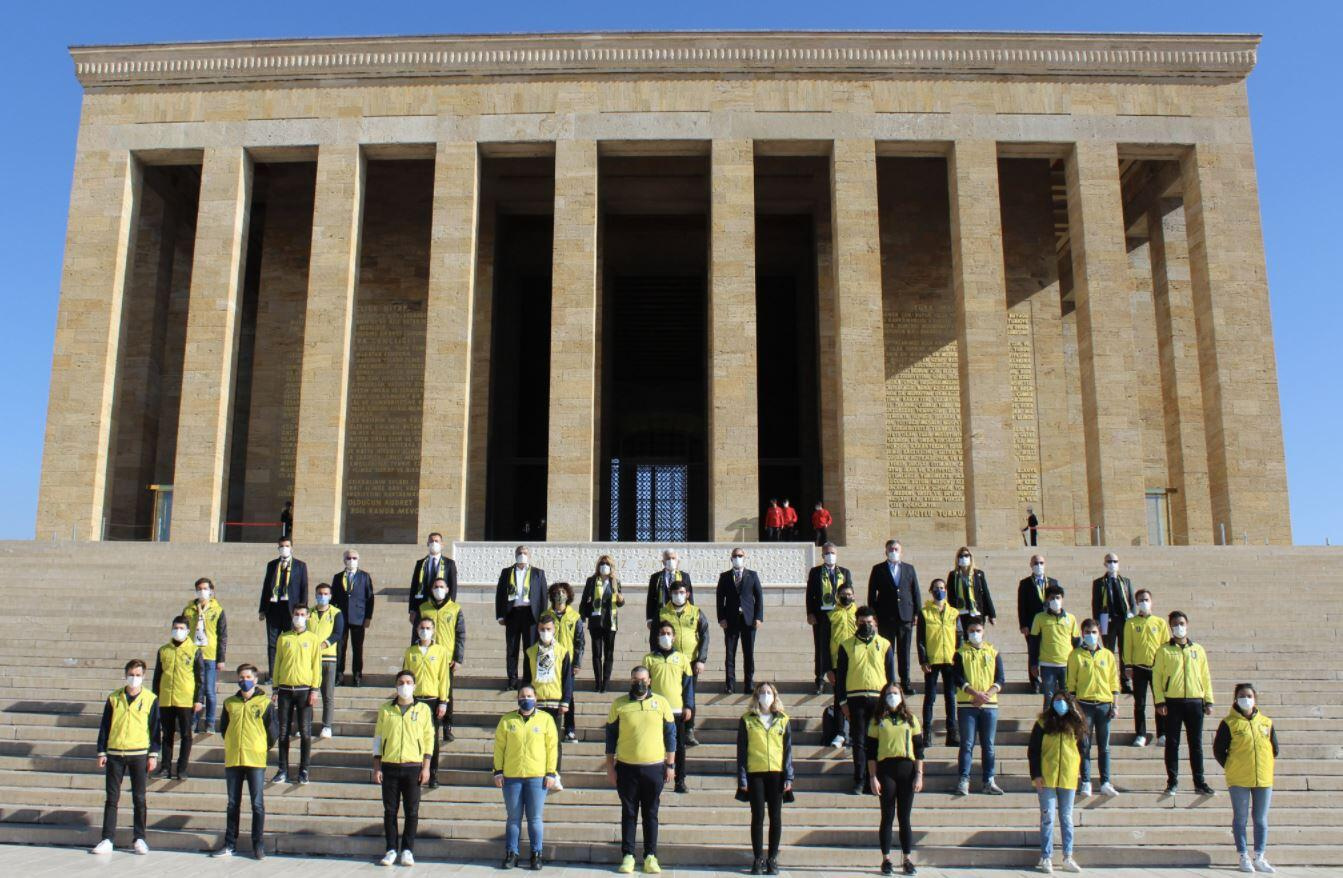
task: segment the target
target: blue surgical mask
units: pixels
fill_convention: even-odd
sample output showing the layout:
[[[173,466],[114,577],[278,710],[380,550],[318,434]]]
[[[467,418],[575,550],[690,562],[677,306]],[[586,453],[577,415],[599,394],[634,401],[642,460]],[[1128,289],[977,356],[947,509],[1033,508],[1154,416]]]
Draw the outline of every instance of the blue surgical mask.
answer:
[[[1096,649],[1098,637],[1094,632],[1088,632],[1083,635],[1082,642],[1087,649]]]
[[[1053,709],[1056,714],[1060,716],[1066,715],[1069,711],[1068,702],[1059,700],[1061,701],[1053,701]]]
[[[320,594],[316,596],[316,601],[317,605],[323,607],[329,604],[331,599],[329,595],[322,595]]]
[[[938,588],[933,590],[934,599],[939,602],[945,600],[947,594],[946,590],[942,588]]]
[[[243,679],[239,681],[239,688],[245,692],[250,692],[256,687],[256,680],[252,679]]]
[[[536,698],[523,698],[519,698],[517,702],[520,712],[525,713],[530,713],[536,708]]]

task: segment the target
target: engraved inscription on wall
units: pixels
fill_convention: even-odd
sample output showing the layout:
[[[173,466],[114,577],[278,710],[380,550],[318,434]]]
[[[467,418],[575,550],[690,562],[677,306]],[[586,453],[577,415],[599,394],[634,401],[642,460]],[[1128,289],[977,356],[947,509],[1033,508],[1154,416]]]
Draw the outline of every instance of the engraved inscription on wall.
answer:
[[[1023,504],[1039,503],[1040,498],[1040,469],[1038,419],[1032,330],[1029,310],[1031,306],[1029,300],[1009,311],[1007,316],[1010,366],[1013,401],[1013,441],[1017,465],[1016,482],[1018,503]]]

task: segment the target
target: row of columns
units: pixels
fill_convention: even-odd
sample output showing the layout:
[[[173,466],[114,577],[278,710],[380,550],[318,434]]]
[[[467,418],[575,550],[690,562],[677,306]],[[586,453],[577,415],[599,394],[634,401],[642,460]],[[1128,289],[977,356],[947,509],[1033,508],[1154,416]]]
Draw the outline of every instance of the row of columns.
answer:
[[[1198,392],[1206,418],[1206,465],[1211,517],[1235,529],[1263,521],[1281,527],[1274,541],[1289,541],[1279,416],[1252,155],[1246,144],[1190,147],[1181,165],[1188,229],[1189,305],[1164,316],[1174,333],[1197,332]],[[130,155],[81,148],[76,164],[37,532],[97,538],[106,496],[111,410],[123,298],[139,184],[138,164]],[[1113,142],[1078,141],[1065,160],[1090,519],[1113,545],[1145,541],[1146,523],[1134,363],[1118,148]],[[978,545],[1012,544],[1018,527],[997,143],[985,139],[951,143],[948,165],[965,476],[967,542]],[[883,312],[876,141],[844,138],[832,146],[830,290],[835,340],[831,361],[838,484],[826,486],[845,543],[875,545],[888,536]],[[252,168],[244,148],[205,149],[191,288],[175,476],[173,539],[198,542],[218,539],[223,511]],[[295,495],[301,540],[330,544],[341,539],[349,356],[360,245],[365,154],[356,143],[319,148],[302,365]],[[588,139],[556,142],[547,523],[551,540],[589,540],[596,534],[599,418],[596,337],[598,321],[598,144]],[[464,141],[437,144],[429,279],[423,422],[420,504],[421,529],[465,538],[468,433],[480,193],[479,145]],[[754,143],[747,138],[713,141],[710,282],[710,538],[724,541],[758,514],[758,448],[756,411]],[[1193,404],[1187,391],[1173,443],[1197,458]],[[81,429],[93,411],[94,435]]]

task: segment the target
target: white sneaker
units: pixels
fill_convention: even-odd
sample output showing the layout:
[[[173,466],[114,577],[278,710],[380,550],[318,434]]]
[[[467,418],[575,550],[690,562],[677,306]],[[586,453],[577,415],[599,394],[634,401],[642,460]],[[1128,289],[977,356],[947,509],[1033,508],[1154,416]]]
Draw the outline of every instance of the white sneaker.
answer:
[[[90,854],[99,855],[110,855],[114,850],[113,842],[109,839],[103,839],[89,851]]]
[[[557,773],[555,776],[554,784],[551,791],[556,792],[563,791],[564,789],[562,782],[561,776]]]
[[[982,792],[987,795],[992,795],[996,796],[1000,795],[1004,795],[1004,792],[996,782],[996,779],[991,778],[983,785]]]
[[[389,867],[395,865],[397,858],[397,852],[394,850],[388,850],[380,861],[378,865]]]
[[[1089,782],[1083,782],[1079,787],[1077,795],[1081,798],[1087,798],[1092,796],[1092,784]]]
[[[332,738],[332,731],[330,727],[323,727],[319,735],[320,739],[328,739]]]
[[[844,745],[842,736],[838,735],[830,741],[830,747],[834,749],[842,749]]]
[[[1147,746],[1147,737],[1143,735],[1139,735],[1134,738],[1133,745],[1134,747],[1143,748]]]
[[[956,796],[967,796],[969,793],[969,784],[968,780],[960,780],[956,788],[955,793]]]
[[[1065,871],[1073,873],[1079,873],[1083,870],[1078,863],[1070,856],[1066,856],[1063,862],[1062,867]]]
[[[235,852],[233,848],[229,847],[221,847],[209,855],[213,858],[230,858],[234,856]]]
[[[1239,854],[1239,871],[1243,873],[1252,873],[1255,871],[1250,854],[1248,852]]]
[[[1046,874],[1052,874],[1053,868],[1051,860],[1042,857],[1037,864],[1036,869],[1040,872]]]
[[[1273,873],[1277,870],[1269,863],[1262,854],[1254,860],[1253,864],[1255,871],[1263,873]]]
[[[134,841],[132,849],[134,854],[139,855],[146,855],[149,853],[149,849],[144,839],[138,839]]]
[[[413,853],[411,850],[406,850],[401,852],[400,861],[400,865],[408,867],[416,865]]]
[[[1101,795],[1108,797],[1115,797],[1119,795],[1119,791],[1109,781],[1101,785],[1100,791]]]
[[[1166,735],[1158,735],[1155,741],[1155,746],[1164,747],[1166,740]]]

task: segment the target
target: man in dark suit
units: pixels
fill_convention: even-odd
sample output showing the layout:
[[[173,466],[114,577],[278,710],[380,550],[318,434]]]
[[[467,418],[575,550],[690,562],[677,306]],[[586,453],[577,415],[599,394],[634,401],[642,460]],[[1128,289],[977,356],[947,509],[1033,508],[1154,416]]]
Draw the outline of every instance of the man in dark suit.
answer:
[[[735,665],[737,646],[740,641],[743,656],[745,691],[750,692],[754,687],[754,648],[756,633],[764,622],[763,591],[758,573],[745,567],[746,551],[739,547],[733,549],[731,555],[731,569],[722,573],[718,580],[716,592],[717,620],[725,633],[726,653],[726,691],[731,694],[735,688]]]
[[[408,602],[408,611],[411,628],[411,644],[414,645],[418,640],[414,629],[418,620],[417,610],[422,603],[432,598],[431,592],[432,584],[435,580],[441,578],[447,583],[450,599],[456,601],[458,580],[455,562],[443,554],[443,537],[439,532],[429,533],[426,542],[428,552],[426,556],[416,561],[410,584]]]
[[[1036,615],[1045,610],[1045,596],[1049,588],[1060,585],[1057,580],[1045,575],[1045,557],[1036,553],[1030,560],[1032,575],[1020,580],[1018,588],[1017,605],[1019,629],[1029,646],[1031,627]],[[1042,689],[1037,671],[1031,671],[1028,664],[1029,679],[1032,692],[1039,694]]]
[[[280,634],[292,628],[291,609],[301,604],[306,604],[308,595],[308,579],[306,563],[292,557],[292,539],[285,535],[276,540],[280,556],[268,562],[260,593],[258,619],[266,623],[268,656],[267,675],[268,680],[273,670],[276,646]]]
[[[496,588],[495,605],[496,621],[506,629],[506,653],[505,658],[508,688],[517,689],[520,684],[517,657],[536,641],[536,624],[548,606],[548,589],[544,570],[530,566],[530,550],[524,545],[515,548],[515,564],[501,571]]]
[[[1118,555],[1110,551],[1105,557],[1106,574],[1092,581],[1092,618],[1096,620],[1101,632],[1103,645],[1118,657],[1122,691],[1130,695],[1133,687],[1124,672],[1122,657],[1122,639],[1127,620],[1134,615],[1136,606],[1130,579],[1120,574]]]
[[[833,542],[825,542],[822,547],[823,564],[809,570],[805,593],[806,619],[812,629],[814,646],[814,667],[816,695],[823,692],[827,672],[831,671],[830,612],[836,608],[839,589],[844,585],[853,585],[853,576],[849,568],[837,566],[837,549]]]
[[[340,610],[345,623],[337,654],[337,685],[343,685],[347,651],[353,645],[352,680],[354,686],[361,685],[363,665],[363,649],[365,633],[371,624],[375,599],[371,575],[359,569],[359,552],[351,547],[344,552],[344,569],[332,579],[334,604]]]
[[[886,544],[887,560],[874,566],[869,577],[867,605],[874,610],[880,634],[895,645],[901,686],[906,696],[918,694],[910,678],[910,649],[914,639],[917,616],[920,606],[920,592],[917,574],[913,566],[901,561],[902,546],[898,540],[889,540]]]

